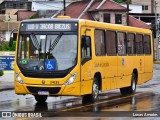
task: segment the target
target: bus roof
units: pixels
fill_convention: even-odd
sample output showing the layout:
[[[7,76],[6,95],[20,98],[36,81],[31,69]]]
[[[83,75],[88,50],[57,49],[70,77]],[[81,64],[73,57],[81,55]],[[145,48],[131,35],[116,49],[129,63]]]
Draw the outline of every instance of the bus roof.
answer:
[[[65,21],[70,22],[78,22],[80,19],[66,18],[42,18],[38,19],[31,19],[21,21],[23,22],[50,22],[55,21],[60,22],[58,21],[67,22]]]
[[[147,29],[134,27],[130,26],[128,26],[117,24],[105,23],[106,26],[104,28],[104,22],[98,22],[98,23],[97,25],[97,21],[94,21],[82,19],[68,18],[41,18],[39,19],[35,19],[23,20],[22,23],[25,22],[29,23],[32,22],[32,23],[35,22],[54,22],[52,21],[57,22],[85,22],[85,25],[88,26],[92,27],[101,28],[109,29],[119,31],[119,30],[122,31],[126,31],[130,32],[128,31],[134,32],[138,32],[138,31],[140,32],[147,33],[151,34],[151,30]]]

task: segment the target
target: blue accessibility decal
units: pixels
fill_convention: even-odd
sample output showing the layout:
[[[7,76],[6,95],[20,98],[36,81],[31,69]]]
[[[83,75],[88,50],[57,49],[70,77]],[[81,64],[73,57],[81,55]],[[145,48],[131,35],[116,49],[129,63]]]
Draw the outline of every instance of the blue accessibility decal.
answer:
[[[55,68],[55,61],[53,60],[46,60],[45,64],[46,70],[54,70]]]

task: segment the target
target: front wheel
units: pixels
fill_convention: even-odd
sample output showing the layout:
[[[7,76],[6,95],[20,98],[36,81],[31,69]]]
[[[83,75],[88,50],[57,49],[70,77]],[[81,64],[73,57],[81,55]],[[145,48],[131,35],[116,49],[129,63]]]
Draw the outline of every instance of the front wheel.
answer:
[[[131,86],[122,88],[120,88],[120,91],[122,95],[133,94],[135,93],[136,89],[137,79],[135,74],[133,72],[131,80]]]
[[[83,104],[89,103],[93,103],[97,101],[98,101],[99,97],[99,86],[97,78],[94,78],[93,84],[92,87],[92,93],[87,95],[84,95],[82,101]]]
[[[47,99],[48,96],[36,95],[34,95],[35,99],[38,103],[44,103]]]

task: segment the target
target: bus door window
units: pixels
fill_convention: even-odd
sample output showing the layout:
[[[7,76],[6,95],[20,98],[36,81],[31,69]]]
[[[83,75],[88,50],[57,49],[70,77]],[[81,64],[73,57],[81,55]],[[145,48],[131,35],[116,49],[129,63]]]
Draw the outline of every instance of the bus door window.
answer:
[[[82,53],[82,62],[85,61],[86,62],[91,59],[91,55],[92,57],[91,52],[91,38],[88,36],[82,36],[82,42],[81,46],[82,50],[81,49]]]
[[[27,36],[28,37],[24,36],[26,37],[21,37],[20,43],[22,44],[19,44],[19,48],[23,49],[20,51],[19,49],[19,54],[20,52],[19,57],[19,58],[23,59],[27,59],[29,56],[27,50],[28,52],[28,47],[27,42],[29,41],[29,37]]]

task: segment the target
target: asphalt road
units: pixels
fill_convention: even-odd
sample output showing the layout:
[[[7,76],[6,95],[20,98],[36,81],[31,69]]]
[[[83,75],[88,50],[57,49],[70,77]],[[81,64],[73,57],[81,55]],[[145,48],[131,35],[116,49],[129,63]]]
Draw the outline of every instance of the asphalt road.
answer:
[[[122,96],[119,90],[114,90],[105,92],[100,94],[100,100],[94,104],[90,104],[82,105],[82,101],[81,97],[50,97],[48,98],[46,103],[42,104],[37,103],[34,99],[32,95],[28,95],[24,96],[20,95],[15,95],[13,90],[4,91],[0,92],[0,111],[24,112],[27,111],[38,113],[42,113],[42,117],[49,117],[45,119],[49,119],[72,119],[69,117],[75,117],[78,119],[94,119],[98,120],[105,119],[123,119],[124,117],[129,118],[132,113],[133,117],[132,119],[138,119],[140,118],[135,115],[134,117],[134,114],[138,111],[140,111],[152,113],[156,113],[158,111],[160,111],[160,87],[159,89],[160,83],[160,65],[156,65],[154,68],[154,76],[152,80],[148,82],[141,85],[138,85],[137,88],[136,93],[133,95]],[[160,114],[157,118],[156,114],[148,118],[149,119],[156,119],[156,120],[160,119]],[[44,118],[34,118],[39,120]],[[112,118],[107,118],[109,117],[114,117]],[[59,117],[63,117],[64,118],[59,118]],[[30,118],[25,118],[28,119],[32,119]]]

